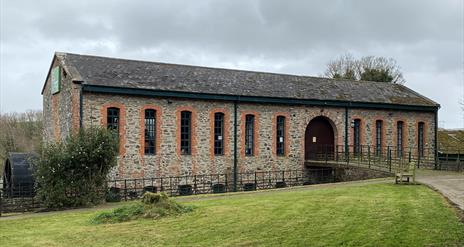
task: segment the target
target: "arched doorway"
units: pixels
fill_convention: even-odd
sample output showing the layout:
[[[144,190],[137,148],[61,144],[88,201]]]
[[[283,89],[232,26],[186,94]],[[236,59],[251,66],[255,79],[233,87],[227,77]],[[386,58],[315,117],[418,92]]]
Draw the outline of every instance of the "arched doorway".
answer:
[[[334,149],[335,149],[334,144],[334,130],[330,121],[327,117],[319,116],[311,120],[308,125],[306,129],[305,136],[305,160],[312,160],[333,159]]]

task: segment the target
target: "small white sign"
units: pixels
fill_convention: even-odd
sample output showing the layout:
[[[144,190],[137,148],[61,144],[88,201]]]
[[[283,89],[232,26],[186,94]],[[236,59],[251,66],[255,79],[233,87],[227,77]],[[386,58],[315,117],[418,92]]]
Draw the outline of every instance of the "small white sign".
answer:
[[[313,137],[312,140],[313,143],[317,142],[316,141],[316,137]]]
[[[279,137],[279,142],[282,143],[283,143],[284,139],[283,141],[283,137]]]
[[[218,140],[222,140],[224,138],[222,136],[218,136]]]

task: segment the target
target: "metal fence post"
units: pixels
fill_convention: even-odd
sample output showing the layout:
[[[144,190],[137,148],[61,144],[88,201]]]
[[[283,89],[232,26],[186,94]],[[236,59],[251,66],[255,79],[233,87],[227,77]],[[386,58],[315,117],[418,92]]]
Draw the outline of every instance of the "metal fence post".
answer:
[[[127,200],[127,181],[128,180],[124,179],[124,198],[126,202]]]
[[[417,168],[420,168],[421,154],[419,153],[417,161]]]
[[[349,164],[350,158],[350,154],[349,147],[347,147],[346,150],[346,154],[347,160],[346,158],[347,164]]]
[[[371,166],[371,146],[367,146],[367,162],[369,163],[367,163],[369,167],[370,170]]]
[[[328,162],[328,145],[326,145],[325,152],[325,164],[329,163]]]
[[[460,157],[460,150],[458,150],[457,163],[457,171],[459,172],[461,170],[460,167],[461,162]]]
[[[198,176],[194,175],[194,194],[197,194],[197,177]]]
[[[254,180],[255,186],[255,190],[257,190],[257,173],[255,170],[254,175]]]
[[[389,149],[388,152],[388,157],[389,167],[389,171],[391,174],[392,159],[391,149]]]

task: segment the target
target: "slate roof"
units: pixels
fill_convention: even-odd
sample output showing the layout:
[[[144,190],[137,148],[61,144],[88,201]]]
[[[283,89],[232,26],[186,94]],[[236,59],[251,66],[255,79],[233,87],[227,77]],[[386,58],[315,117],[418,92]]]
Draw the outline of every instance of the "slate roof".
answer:
[[[382,82],[339,80],[315,77],[237,70],[163,63],[131,60],[65,53],[55,53],[61,64],[74,80],[80,81],[84,84],[102,86],[158,90],[166,91],[248,96],[300,99],[323,100],[334,100],[354,102],[361,102],[440,107],[437,103],[402,85]]]

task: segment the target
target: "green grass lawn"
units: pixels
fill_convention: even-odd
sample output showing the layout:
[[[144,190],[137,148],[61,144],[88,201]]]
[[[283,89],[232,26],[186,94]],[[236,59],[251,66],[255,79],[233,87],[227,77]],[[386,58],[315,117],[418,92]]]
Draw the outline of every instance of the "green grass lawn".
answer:
[[[209,200],[183,202],[195,206],[195,211],[176,217],[170,217],[155,221],[147,219],[115,224],[93,225],[90,221],[96,211],[72,211],[0,221],[0,246],[173,246],[177,245],[188,246],[464,246],[464,224],[459,221],[454,211],[440,195],[424,186],[410,186],[387,184],[367,184],[356,186],[337,186],[312,190],[289,190],[260,193],[251,193],[222,197],[205,197]]]

